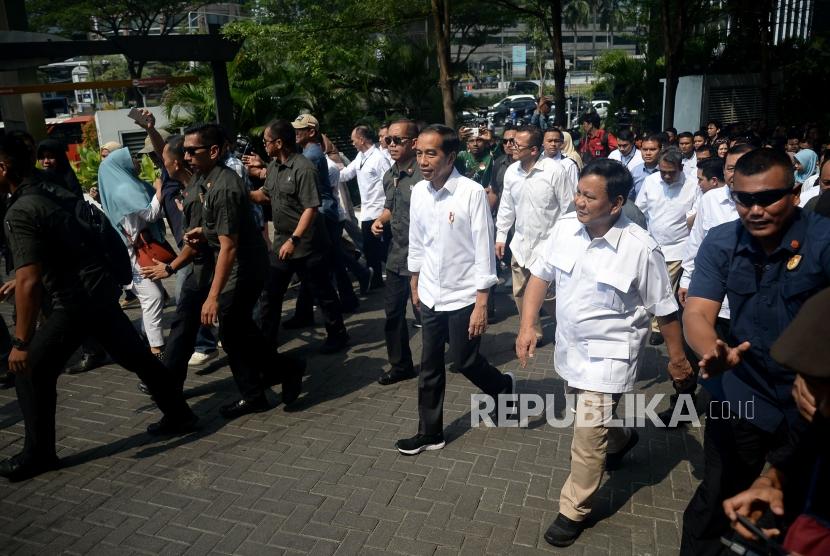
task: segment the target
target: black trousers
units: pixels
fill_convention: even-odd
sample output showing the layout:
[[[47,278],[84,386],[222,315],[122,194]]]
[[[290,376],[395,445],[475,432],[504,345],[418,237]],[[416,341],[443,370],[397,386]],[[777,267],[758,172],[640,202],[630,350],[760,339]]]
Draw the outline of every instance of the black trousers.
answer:
[[[363,249],[367,262],[367,266],[374,270],[373,285],[378,285],[382,283],[382,276],[383,264],[386,258],[386,254],[391,236],[391,232],[389,227],[385,225],[383,234],[379,237],[374,235],[371,230],[373,221],[361,221],[361,227],[363,238]]]
[[[784,421],[773,434],[756,427],[747,420],[734,417],[723,419],[720,402],[714,401],[709,405],[704,433],[704,476],[683,515],[683,527],[680,554],[687,556],[701,556],[721,554],[723,549],[719,538],[730,533],[730,523],[722,508],[722,501],[748,488],[763,470],[768,453],[787,444],[789,428]],[[728,409],[724,407],[724,414],[728,414]]]
[[[443,432],[443,406],[446,380],[445,357],[445,341],[449,338],[449,354],[457,370],[475,385],[484,393],[494,397],[510,388],[510,379],[490,364],[479,352],[481,336],[469,340],[469,320],[475,304],[453,311],[436,311],[427,307],[422,302],[421,311],[423,346],[418,388],[419,434],[433,435]]]
[[[292,276],[296,273],[302,282],[307,284],[313,297],[317,299],[325,319],[325,327],[330,337],[346,333],[339,299],[330,278],[326,253],[316,253],[296,259],[279,260],[274,253],[270,254],[271,264],[266,285],[262,294],[261,317],[263,333],[272,346],[278,346],[278,334],[282,311],[283,300]]]
[[[386,319],[384,328],[386,345],[391,371],[412,372],[414,368],[409,341],[409,333],[406,315],[406,307],[410,298],[410,277],[387,270],[387,276],[384,293],[384,304]]]
[[[136,374],[149,389],[160,410],[167,416],[175,419],[190,415],[190,411],[172,376],[161,362],[149,350],[115,300],[105,302],[89,300],[81,309],[69,310],[61,309],[53,310],[35,334],[29,347],[29,372],[16,374],[16,389],[25,424],[25,438],[23,458],[49,458],[55,456],[55,437],[56,387],[57,379],[68,359],[87,337],[93,337],[119,365]]]

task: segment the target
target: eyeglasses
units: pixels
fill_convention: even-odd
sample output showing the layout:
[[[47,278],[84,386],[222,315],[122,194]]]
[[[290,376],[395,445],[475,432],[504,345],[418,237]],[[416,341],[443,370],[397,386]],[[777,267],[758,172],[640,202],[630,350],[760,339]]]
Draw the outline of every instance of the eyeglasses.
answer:
[[[209,149],[214,145],[206,145],[202,146],[183,147],[183,152],[192,156],[201,150]]]
[[[534,147],[531,145],[520,145],[514,141],[513,144],[513,148],[516,150],[528,149],[532,149]]]
[[[387,136],[383,138],[387,146],[391,146],[394,142],[395,145],[400,145],[412,139],[411,137],[395,136]]]
[[[786,196],[793,193],[793,187],[783,189],[774,189],[762,191],[755,193],[750,193],[732,190],[730,194],[734,202],[748,208],[755,206],[766,207],[777,202]]]

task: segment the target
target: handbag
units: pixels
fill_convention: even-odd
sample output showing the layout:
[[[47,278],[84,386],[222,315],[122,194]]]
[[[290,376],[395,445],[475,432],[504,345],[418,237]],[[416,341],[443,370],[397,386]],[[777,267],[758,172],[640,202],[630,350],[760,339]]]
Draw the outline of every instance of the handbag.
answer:
[[[176,258],[177,254],[169,243],[165,239],[161,242],[155,240],[149,230],[145,229],[138,233],[136,237],[132,242],[136,256],[138,266],[142,268],[157,265],[156,261],[165,264],[169,264]]]

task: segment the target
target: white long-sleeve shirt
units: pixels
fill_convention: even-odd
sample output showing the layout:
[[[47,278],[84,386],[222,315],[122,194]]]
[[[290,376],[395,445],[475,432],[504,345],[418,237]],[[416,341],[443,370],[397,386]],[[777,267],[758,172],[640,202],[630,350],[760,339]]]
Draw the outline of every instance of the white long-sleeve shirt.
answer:
[[[429,181],[423,180],[413,187],[410,202],[410,214],[408,270],[418,274],[418,294],[421,302],[437,311],[453,311],[473,304],[478,290],[486,290],[497,283],[493,236],[493,223],[485,192],[481,185],[459,174],[457,170],[453,170],[443,187],[437,192]]]
[[[134,282],[140,282],[142,279],[138,265],[134,247],[133,245],[139,232],[145,229],[148,223],[157,222],[162,216],[162,208],[157,195],[153,195],[149,205],[140,211],[128,214],[121,219],[120,226],[129,239],[127,247],[130,258],[133,268]]]
[[[355,158],[347,167],[340,171],[340,181],[344,182],[356,177],[361,199],[360,221],[373,221],[382,214],[386,197],[382,181],[384,174],[390,169],[391,165],[389,161],[375,145],[363,152],[359,152]]]
[[[584,225],[579,222],[574,211],[560,218],[530,269],[532,274],[546,281],[555,283],[557,299],[556,308],[557,326],[554,359],[556,371],[571,387],[605,393],[620,393],[632,390],[636,380],[639,357],[645,347],[652,315],[665,316],[675,313],[677,309],[665,260],[656,241],[645,231],[622,215],[603,237],[591,239]]]
[[[518,161],[510,165],[505,172],[503,188],[496,221],[496,241],[505,243],[511,226],[515,225],[515,231],[509,247],[519,267],[529,268],[535,257],[534,250],[546,240],[560,215],[564,213],[574,197],[576,183],[572,185],[561,163],[551,158],[540,157],[528,173]]]
[[[722,224],[736,220],[738,216],[735,204],[730,195],[730,188],[726,185],[707,192],[701,197],[696,218],[684,248],[684,257],[682,263],[683,272],[679,284],[682,288],[689,288],[695,267],[695,258],[703,241],[710,229]],[[719,314],[721,318],[730,319],[730,313],[728,299],[724,297]]]
[[[637,196],[635,203],[647,218],[649,232],[660,246],[666,261],[679,261],[683,260],[685,241],[689,234],[689,229],[687,223],[687,214],[693,207],[698,188],[697,179],[685,178],[682,184],[669,185],[663,181],[659,172],[655,172],[645,179],[642,187]]]
[[[626,166],[631,171],[640,164],[643,164],[642,153],[634,146],[628,156],[624,156],[619,149],[616,149],[609,154],[608,158],[619,162]]]
[[[576,162],[571,157],[563,156],[560,151],[555,157],[547,157],[560,163],[565,171],[568,185],[570,186],[573,192],[575,193],[578,181],[579,168]]]

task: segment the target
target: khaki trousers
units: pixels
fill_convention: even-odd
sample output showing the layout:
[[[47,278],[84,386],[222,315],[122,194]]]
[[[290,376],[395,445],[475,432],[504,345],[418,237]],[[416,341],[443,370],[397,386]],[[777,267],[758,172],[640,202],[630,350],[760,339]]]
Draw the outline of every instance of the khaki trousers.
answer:
[[[606,427],[605,425],[612,417],[620,396],[616,395],[566,388],[567,393],[576,394],[574,434],[571,449],[571,471],[560,492],[560,513],[573,521],[583,521],[592,509],[592,497],[598,489],[605,469],[606,454],[619,452],[624,448],[631,434],[630,430],[620,427]]]
[[[679,285],[679,281],[682,274],[682,261],[666,261],[666,264],[673,292],[677,292]],[[653,318],[651,324],[651,329],[652,333],[658,333],[659,329],[656,318]]]
[[[524,294],[527,284],[531,276],[529,269],[519,266],[515,259],[511,260],[512,283],[513,295],[516,306],[521,318]],[[546,293],[542,308],[547,315],[555,317],[555,295],[552,283]],[[542,330],[539,316],[537,313],[534,326],[536,333],[537,341],[542,338]]]

